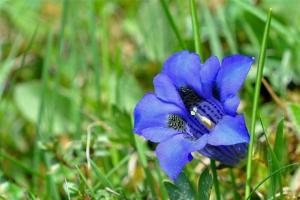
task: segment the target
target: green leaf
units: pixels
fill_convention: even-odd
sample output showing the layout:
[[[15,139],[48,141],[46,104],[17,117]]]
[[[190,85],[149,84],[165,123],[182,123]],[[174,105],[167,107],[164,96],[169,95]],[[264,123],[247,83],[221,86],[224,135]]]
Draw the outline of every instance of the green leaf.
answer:
[[[297,131],[299,135],[300,133],[300,105],[295,103],[290,103],[288,106],[289,115],[292,121],[296,128],[296,132]]]
[[[74,131],[76,127],[74,123],[75,111],[74,112],[75,105],[77,101],[75,95],[71,94],[69,90],[61,88],[57,91],[51,88],[48,88],[44,99],[49,100],[53,97],[52,94],[56,92],[56,100],[55,109],[51,110],[49,108],[49,102],[46,101],[44,117],[49,117],[49,115],[53,116],[53,129],[55,133],[70,132]],[[23,116],[32,123],[36,124],[38,120],[39,108],[41,100],[40,98],[42,90],[42,83],[35,81],[31,81],[33,82],[28,82],[17,85],[14,92],[14,100],[18,108]],[[45,128],[50,127],[49,120],[45,120],[42,126],[42,130],[48,130]]]
[[[181,193],[179,189],[173,184],[171,182],[165,181],[164,183],[168,193],[170,200],[176,200],[180,199]]]
[[[193,188],[192,187],[190,182],[187,177],[184,173],[180,173],[175,182],[176,186],[178,187],[181,192],[181,194],[184,198],[185,199],[194,199],[195,195],[194,195],[195,193]]]
[[[194,200],[195,198],[195,194],[194,190],[191,185],[187,177],[184,173],[181,173],[177,178],[175,182],[175,185],[170,182],[164,182],[166,188],[168,192],[170,200]]]
[[[213,178],[211,174],[209,172],[209,168],[206,168],[202,173],[199,179],[198,186],[198,199],[201,200],[209,200],[210,195],[213,183]]]
[[[119,108],[127,111],[131,113],[132,113],[137,101],[137,100],[141,98],[143,94],[143,92],[139,85],[139,84],[135,78],[132,75],[128,74],[124,74],[119,78],[118,83],[118,90],[117,104]]]
[[[284,120],[282,119],[279,123],[277,127],[275,142],[273,149],[274,152],[278,160],[280,165],[284,164],[283,163],[284,154],[286,151],[286,143],[284,137],[283,130],[284,132]]]
[[[134,139],[132,136],[132,130],[133,128],[131,122],[131,114],[130,114],[126,111],[119,109],[120,108],[116,106],[112,106],[111,113],[111,114],[105,121],[114,131],[115,129],[115,133],[110,134],[110,138],[115,141],[119,141],[123,143],[123,144],[128,143],[134,144]]]

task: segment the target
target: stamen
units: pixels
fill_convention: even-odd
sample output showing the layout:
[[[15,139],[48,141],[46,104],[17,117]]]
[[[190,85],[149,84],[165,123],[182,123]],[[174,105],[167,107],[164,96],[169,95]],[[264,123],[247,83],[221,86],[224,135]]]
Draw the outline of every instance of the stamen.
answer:
[[[172,114],[170,116],[169,114],[168,125],[169,127],[179,131],[183,131],[185,128],[185,123],[183,119],[176,115]]]
[[[215,125],[210,119],[204,116],[199,113],[197,107],[194,106],[190,112],[190,113],[192,116],[196,116],[199,121],[203,123],[206,127],[210,129],[214,127]]]

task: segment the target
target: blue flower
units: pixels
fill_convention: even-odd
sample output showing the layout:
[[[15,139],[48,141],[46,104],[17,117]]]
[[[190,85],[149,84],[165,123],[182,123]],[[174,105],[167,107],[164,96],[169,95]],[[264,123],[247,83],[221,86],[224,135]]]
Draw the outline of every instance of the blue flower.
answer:
[[[175,180],[185,165],[193,159],[191,152],[199,152],[203,155],[219,161],[224,164],[232,166],[236,165],[239,161],[245,157],[249,140],[249,135],[243,115],[238,114],[237,110],[240,100],[237,94],[243,83],[254,60],[254,58],[241,55],[235,55],[223,58],[221,64],[216,56],[211,56],[205,63],[201,63],[199,56],[197,54],[186,51],[181,51],[173,55],[164,63],[162,72],[155,77],[153,83],[154,83],[155,93],[148,93],[137,103],[134,113],[134,132],[153,142],[158,143],[156,150],[156,154],[162,168],[171,179]]]

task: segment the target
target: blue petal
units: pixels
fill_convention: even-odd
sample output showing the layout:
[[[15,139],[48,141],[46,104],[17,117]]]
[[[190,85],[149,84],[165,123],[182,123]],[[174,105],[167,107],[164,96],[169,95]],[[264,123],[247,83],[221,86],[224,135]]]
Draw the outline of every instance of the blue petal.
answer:
[[[200,152],[201,154],[215,160],[219,161],[223,164],[230,165],[228,166],[233,166],[237,164],[240,160],[240,157],[232,150],[234,146],[235,145],[225,146],[218,146],[206,145],[206,147],[202,150]]]
[[[173,137],[159,144],[156,149],[156,154],[158,158],[160,165],[167,175],[173,180],[175,180],[186,164],[191,161],[191,152],[200,150],[204,147],[205,147],[207,140],[207,135],[203,136],[196,141],[192,141],[187,139],[181,134]]]
[[[141,131],[141,135],[148,140],[149,140],[156,143],[162,142],[166,140],[175,135],[179,134],[179,132],[177,130],[169,128],[155,127],[151,127],[153,128],[148,128],[144,129]]]
[[[208,144],[210,144],[216,146],[225,145],[223,146],[229,145],[233,145],[241,143],[249,143],[249,135],[245,122],[243,115],[239,115],[235,117],[228,116],[225,115],[222,119],[208,135]]]
[[[232,147],[233,150],[239,159],[242,159],[246,157],[248,148],[248,144],[246,143],[240,143],[242,144],[237,144]]]
[[[221,67],[217,76],[217,87],[219,91],[219,95],[221,99],[221,101],[223,101],[227,98],[236,95],[238,91],[241,87],[249,71],[251,66],[254,61],[254,58],[249,57],[242,55],[233,55],[235,56],[230,56],[223,59],[221,66]]]
[[[154,79],[153,84],[154,82],[155,93],[158,98],[164,101],[175,104],[183,109],[185,109],[184,103],[183,102],[178,92],[178,91],[168,76],[163,74],[158,74]]]
[[[200,74],[201,62],[199,56],[195,53],[189,53],[189,52],[185,50],[174,54],[165,62],[163,68],[162,73],[167,75],[172,81],[178,90],[182,87],[190,87],[200,94],[202,94],[202,91],[200,79]]]
[[[223,104],[224,109],[226,113],[230,115],[235,116],[237,112],[237,109],[240,103],[240,100],[238,96],[232,96],[234,97],[230,97],[225,100]]]
[[[217,57],[216,56],[212,56],[208,59],[207,59],[205,63],[201,66],[200,73],[200,78],[202,86],[203,92],[204,92],[206,97],[208,97],[212,96],[213,85],[215,81],[215,79],[220,68],[220,63]]]
[[[156,138],[155,141],[158,141],[160,136],[164,139],[168,133],[164,133],[164,131],[152,130],[151,132],[151,128],[168,128],[168,120],[169,114],[173,114],[182,115],[184,114],[181,108],[175,105],[164,102],[159,99],[152,93],[148,93],[143,97],[137,105],[134,111],[134,132],[138,134],[143,135],[144,129],[146,134],[148,138]],[[149,133],[154,134],[158,134],[150,137]]]

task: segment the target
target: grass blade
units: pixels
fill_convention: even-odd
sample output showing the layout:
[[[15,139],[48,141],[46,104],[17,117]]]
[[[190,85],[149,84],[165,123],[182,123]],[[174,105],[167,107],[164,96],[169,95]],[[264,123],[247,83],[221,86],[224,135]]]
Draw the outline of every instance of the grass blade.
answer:
[[[269,9],[268,17],[267,18],[264,32],[263,37],[262,44],[259,57],[255,87],[254,97],[253,101],[252,116],[251,126],[250,133],[250,141],[248,149],[247,164],[246,184],[245,191],[245,199],[249,196],[250,192],[251,184],[252,162],[252,156],[254,140],[255,132],[255,127],[257,115],[258,102],[259,100],[261,84],[263,73],[263,69],[266,55],[267,41],[270,28],[271,21],[272,9]]]
[[[295,129],[295,130],[298,134],[299,137],[300,135],[300,104],[294,103],[289,103],[288,106],[288,113],[291,120],[294,125]]]
[[[8,154],[3,151],[0,151],[0,158],[2,158],[11,162],[14,163],[15,166],[17,166],[25,171],[26,171],[35,176],[42,178],[44,176],[42,175],[29,167],[24,164],[23,163],[12,156]]]
[[[207,27],[207,31],[209,34],[209,42],[211,49],[212,53],[216,55],[218,58],[222,58],[223,56],[222,46],[219,38],[217,32],[218,34],[218,29],[215,22],[211,12],[205,2],[202,3],[203,6],[202,11],[204,15],[204,17],[205,23]]]
[[[257,51],[258,53],[260,46],[260,44],[258,38],[256,36],[255,32],[252,27],[251,27],[249,23],[247,23],[246,19],[243,18],[241,19],[243,23],[241,23],[245,32],[247,36],[247,39],[248,37],[251,44],[252,44],[254,49],[258,49],[255,52]]]
[[[52,49],[52,33],[49,33],[47,45],[46,59],[45,62],[43,69],[42,75],[42,79],[43,83],[42,84],[41,101],[38,116],[38,120],[36,129],[37,131],[37,135],[38,141],[42,139],[41,136],[41,131],[43,116],[45,105],[45,98],[48,85],[48,80],[49,76],[48,73],[50,62],[50,57]],[[51,174],[47,174],[48,187],[51,192],[51,195],[53,199],[60,199],[58,190],[54,182],[54,180]],[[50,164],[49,157],[46,153],[42,153],[42,156],[44,161],[47,168],[48,169],[50,168]],[[39,148],[37,143],[36,146],[36,150],[39,151],[38,148]]]
[[[90,161],[92,168],[99,179],[103,184],[106,187],[113,188],[113,185],[112,184],[100,170],[95,163],[91,160]]]
[[[91,45],[93,58],[93,62],[92,64],[94,68],[95,72],[95,84],[96,88],[97,102],[100,103],[100,72],[99,67],[100,63],[99,56],[99,50],[97,46],[96,32],[95,21],[95,15],[93,5],[93,1],[91,0],[89,2],[89,13],[90,17],[89,26],[89,30],[91,37],[92,43]]]
[[[181,35],[172,17],[167,4],[166,1],[167,0],[160,0],[160,2],[164,11],[165,14],[169,22],[174,33],[175,34],[178,41],[182,49],[186,49],[186,47],[184,43]]]
[[[41,102],[38,119],[37,126],[37,137],[35,142],[34,157],[34,169],[38,171],[38,167],[39,161],[41,155],[47,169],[51,168],[50,167],[50,159],[48,154],[39,151],[38,142],[45,139],[44,135],[42,139],[41,129],[42,119],[42,114],[44,105],[43,101],[45,94],[45,89],[43,89],[41,96]],[[54,91],[58,90],[59,83],[61,72],[62,54],[64,43],[64,35],[67,16],[67,0],[62,1],[63,6],[60,29],[59,38],[59,50],[57,56],[57,73],[54,79]],[[47,181],[48,193],[50,190],[53,199],[60,199],[59,193],[54,182],[53,178],[50,173],[47,177]],[[45,65],[43,70],[47,70],[48,68],[50,56],[52,40],[52,35],[49,34],[47,51]],[[48,82],[48,70],[43,73],[43,84],[42,88],[47,88]],[[51,94],[53,98],[50,104],[50,109],[55,110],[56,100],[56,93]],[[53,116],[49,117],[49,122],[50,126],[48,131],[52,134],[53,126]],[[34,181],[34,186],[36,187],[38,186],[36,178]]]
[[[107,173],[106,178],[108,178],[115,172],[128,162],[129,159],[131,154],[129,154],[126,156],[117,164]]]
[[[272,148],[266,133],[266,130],[264,126],[261,117],[260,120],[264,135],[266,139],[267,145],[267,154],[269,170],[270,174],[271,174],[275,171],[281,167],[280,163],[279,163],[277,155],[275,153]],[[279,173],[278,176],[273,177],[272,176],[270,181],[271,183],[271,189],[273,197],[274,200],[275,198],[277,185],[277,181],[279,183],[280,191],[280,195],[284,194],[283,193],[282,188],[281,177],[281,173]],[[279,129],[280,128],[282,124],[282,128],[283,128],[283,124],[281,122],[279,125]],[[281,130],[277,130],[278,133]],[[283,129],[282,130],[283,132]],[[274,149],[275,151],[275,148]]]
[[[255,193],[258,188],[262,185],[270,178],[278,173],[282,172],[282,171],[292,167],[299,166],[300,166],[300,162],[296,162],[298,163],[293,163],[280,168],[281,169],[279,169],[275,171],[271,174],[265,178],[259,183],[256,185],[248,196],[245,196],[245,200],[247,200],[251,199],[251,195]]]
[[[92,187],[90,186],[88,181],[84,175],[81,171],[79,167],[77,166],[75,166],[76,169],[79,175],[81,180],[83,181],[84,185],[86,185],[89,190],[92,191]]]
[[[219,20],[220,20],[224,35],[229,47],[230,53],[236,54],[238,51],[236,37],[234,34],[234,31],[230,30],[230,27],[227,21],[224,11],[224,6],[220,5],[217,9],[217,13]]]
[[[159,167],[159,163],[157,162],[155,162],[155,165],[158,166],[154,169],[156,169],[157,176],[159,181],[157,182],[159,182],[159,186],[161,194],[161,199],[164,200],[168,200],[168,193],[164,183],[162,175]]]
[[[50,169],[50,162],[47,153],[39,151],[38,142],[43,140],[41,132],[43,119],[43,115],[45,107],[45,96],[48,85],[48,77],[49,79],[48,71],[50,63],[50,57],[52,49],[52,35],[50,32],[48,36],[46,55],[42,73],[42,90],[40,100],[41,98],[41,102],[39,106],[38,120],[36,126],[36,139],[34,148],[33,169],[36,171],[38,171],[40,159],[40,155],[42,158],[46,167],[46,169]],[[52,199],[56,200],[60,199],[59,193],[56,186],[53,178],[51,174],[47,174],[46,178],[47,180],[47,190],[51,195]],[[34,189],[36,190],[38,186],[38,181],[37,176],[33,178]]]
[[[147,165],[147,160],[143,143],[142,144],[141,138],[139,138],[136,134],[134,135],[136,150],[137,148],[138,155],[140,159],[142,166],[146,175],[147,186],[148,184],[150,191],[151,192],[153,197],[155,197],[155,189],[153,183],[152,176]]]
[[[293,31],[289,31],[286,27],[286,26],[281,23],[275,19],[274,19],[272,23],[272,28],[273,28],[285,38],[289,39],[290,42],[296,41],[299,43],[300,41],[297,36],[298,35],[295,35]],[[244,1],[237,0],[233,0],[237,5],[246,10],[252,14],[257,17],[261,20],[263,20],[265,19],[267,15],[262,11],[256,7]]]
[[[203,47],[202,49],[200,34],[200,25],[198,19],[196,7],[195,0],[190,0],[191,20],[192,18],[193,35],[194,37],[195,47],[197,54],[199,54],[200,57],[202,61],[204,60]]]
[[[286,149],[285,144],[283,132],[284,126],[284,119],[282,119],[279,123],[277,127],[275,142],[273,150],[279,162],[279,164],[282,164],[284,156],[283,153],[284,153],[283,149]]]

